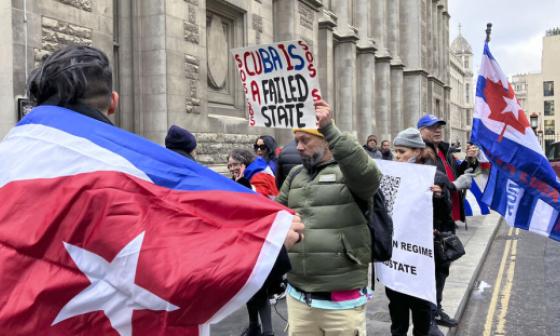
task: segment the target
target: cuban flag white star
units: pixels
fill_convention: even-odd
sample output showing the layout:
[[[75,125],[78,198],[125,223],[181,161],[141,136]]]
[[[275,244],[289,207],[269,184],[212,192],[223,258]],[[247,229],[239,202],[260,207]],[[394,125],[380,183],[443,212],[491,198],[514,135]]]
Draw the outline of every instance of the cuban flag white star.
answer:
[[[110,263],[98,255],[79,247],[63,242],[66,249],[78,267],[88,278],[91,284],[68,302],[59,312],[52,324],[53,325],[72,317],[96,311],[103,311],[109,320],[113,328],[122,336],[132,336],[132,315],[134,310],[161,310],[172,311],[179,308],[134,283],[140,251],[144,236],[144,231],[124,247]]]
[[[515,117],[517,119],[519,119],[519,112],[522,108],[521,107],[518,103],[516,98],[511,99],[507,97],[503,97],[504,101],[506,102],[506,106],[502,112],[502,114],[508,113],[512,113]]]

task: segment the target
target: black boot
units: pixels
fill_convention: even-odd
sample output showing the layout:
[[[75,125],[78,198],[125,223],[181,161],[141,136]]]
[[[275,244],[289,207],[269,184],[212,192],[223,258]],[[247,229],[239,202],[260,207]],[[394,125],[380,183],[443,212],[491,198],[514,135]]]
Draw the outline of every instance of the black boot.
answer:
[[[444,312],[442,308],[439,308],[436,312],[435,319],[436,323],[443,326],[450,327],[455,327],[458,325],[458,321],[452,318],[447,314]]]

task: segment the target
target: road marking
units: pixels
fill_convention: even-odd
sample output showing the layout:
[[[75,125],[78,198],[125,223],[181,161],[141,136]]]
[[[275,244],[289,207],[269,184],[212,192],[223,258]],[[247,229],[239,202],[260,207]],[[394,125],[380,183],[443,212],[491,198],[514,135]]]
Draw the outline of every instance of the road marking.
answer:
[[[487,314],[486,321],[484,328],[483,336],[491,336],[492,329],[493,325],[493,320],[496,310],[498,300],[501,290],[501,285],[505,267],[508,255],[511,248],[512,242],[509,238],[506,242],[498,273],[494,286],[494,290]],[[511,237],[513,232],[513,228],[510,228],[508,232],[508,237]]]
[[[500,303],[501,308],[497,320],[496,335],[505,335],[506,316],[508,311],[512,288],[513,284],[516,261],[517,239],[514,239],[512,243],[509,260],[510,260],[506,274],[505,284],[502,293]],[[516,228],[516,238],[519,231]]]

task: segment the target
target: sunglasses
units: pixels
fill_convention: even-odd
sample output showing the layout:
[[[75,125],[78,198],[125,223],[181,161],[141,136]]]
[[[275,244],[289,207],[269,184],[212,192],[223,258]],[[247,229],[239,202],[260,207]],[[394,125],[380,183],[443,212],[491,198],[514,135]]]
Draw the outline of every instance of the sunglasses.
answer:
[[[262,144],[263,145],[259,145],[255,144],[254,146],[253,144],[254,151],[260,150],[263,151],[267,151],[267,149],[268,149],[266,145]]]

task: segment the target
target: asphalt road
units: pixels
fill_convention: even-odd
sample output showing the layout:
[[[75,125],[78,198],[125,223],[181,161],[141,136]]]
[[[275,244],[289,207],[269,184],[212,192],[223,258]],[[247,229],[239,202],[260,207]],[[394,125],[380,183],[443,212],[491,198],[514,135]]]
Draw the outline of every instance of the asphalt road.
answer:
[[[518,229],[512,229],[502,222],[474,288],[459,325],[454,335],[473,336],[507,335],[509,336],[560,335],[560,242]]]

